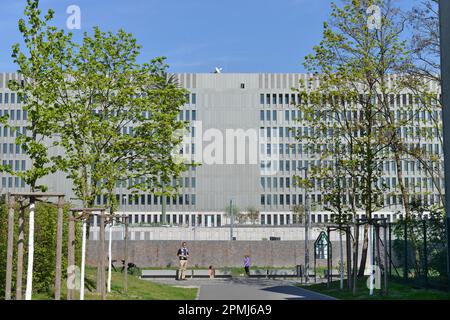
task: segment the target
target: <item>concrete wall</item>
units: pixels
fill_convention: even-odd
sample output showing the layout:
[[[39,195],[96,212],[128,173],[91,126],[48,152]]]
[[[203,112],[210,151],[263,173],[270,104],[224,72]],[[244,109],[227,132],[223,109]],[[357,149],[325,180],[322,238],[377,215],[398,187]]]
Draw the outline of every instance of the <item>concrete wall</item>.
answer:
[[[244,254],[251,255],[251,261],[253,266],[266,266],[281,267],[294,266],[300,264],[304,264],[304,241],[189,241],[188,246],[190,253],[190,259],[189,264],[192,266],[198,265],[204,267],[211,265],[217,266],[240,267],[243,265]],[[178,249],[181,245],[180,241],[153,241],[129,241],[129,254],[128,259],[141,267],[160,267],[177,266],[178,262],[176,254]],[[87,263],[90,265],[95,265],[98,257],[97,250],[98,241],[90,241],[88,245],[88,250]],[[119,260],[123,259],[124,245],[124,241],[113,241],[112,245],[113,251],[113,259]],[[335,267],[339,258],[338,243],[333,242],[333,261]],[[310,264],[313,268],[314,262],[313,241],[310,242]],[[326,265],[326,260],[318,260],[318,265]]]
[[[230,227],[213,228],[201,227],[194,228],[190,227],[173,227],[169,228],[159,227],[129,227],[129,239],[138,241],[157,240],[198,241],[225,241],[230,240]],[[269,240],[272,237],[279,237],[283,241],[296,241],[305,239],[304,231],[304,227],[292,227],[288,226],[270,227],[263,227],[241,226],[233,228],[233,234],[237,241],[260,241],[265,239]],[[124,230],[123,226],[118,226],[113,228],[112,237],[113,240],[122,240],[124,235]],[[326,227],[323,226],[311,228],[309,236],[311,240],[317,239],[321,231],[326,231]],[[98,240],[98,228],[92,226],[90,235],[90,239],[94,240]],[[331,235],[331,241],[338,241],[339,234],[334,231]],[[106,239],[110,238],[108,228],[106,234]],[[362,235],[362,227],[360,233]]]

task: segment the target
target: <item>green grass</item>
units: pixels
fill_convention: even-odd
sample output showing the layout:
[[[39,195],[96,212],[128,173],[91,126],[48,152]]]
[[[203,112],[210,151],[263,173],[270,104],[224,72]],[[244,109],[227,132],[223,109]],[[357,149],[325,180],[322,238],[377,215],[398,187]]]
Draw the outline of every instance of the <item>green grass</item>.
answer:
[[[340,290],[340,281],[334,281],[330,284],[330,288],[327,287],[327,283],[308,285],[297,285],[300,287],[344,300],[450,300],[450,292],[430,289],[418,288],[410,284],[405,284],[397,280],[389,282],[389,295],[384,297],[382,290],[374,290],[374,296],[369,296],[369,290],[366,284],[367,282],[367,276],[363,279],[359,279],[357,283],[357,291],[355,296],[352,292],[346,289],[347,281],[344,279],[344,290]]]
[[[123,274],[119,272],[113,272],[112,274],[111,293],[107,293],[107,300],[195,300],[198,288],[183,288],[160,284],[145,280],[141,280],[136,276],[128,275],[128,292],[125,294],[123,287]],[[95,292],[96,276],[96,268],[86,268],[86,277],[85,300],[101,300],[101,295]],[[47,294],[37,293],[39,294],[33,294],[33,300],[50,300],[54,298],[51,294]],[[66,297],[66,291],[62,289],[62,298]],[[75,299],[79,299],[79,295],[77,291]]]

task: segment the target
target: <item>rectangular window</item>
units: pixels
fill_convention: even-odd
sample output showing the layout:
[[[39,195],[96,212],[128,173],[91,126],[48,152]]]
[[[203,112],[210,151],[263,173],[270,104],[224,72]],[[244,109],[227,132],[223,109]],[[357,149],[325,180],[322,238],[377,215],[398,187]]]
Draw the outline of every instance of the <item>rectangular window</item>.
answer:
[[[273,110],[273,114],[272,117],[273,119],[271,120],[276,121],[277,121],[277,111],[275,110]]]
[[[263,105],[264,105],[264,94],[260,94],[260,104]]]
[[[9,103],[9,94],[8,93],[4,93],[4,103],[7,104]]]
[[[15,97],[16,97],[15,93],[11,93],[11,104],[15,104]]]
[[[194,94],[196,93],[192,94],[192,104],[195,105],[196,105],[196,94]]]
[[[265,120],[264,117],[265,119],[264,114],[265,114],[263,110],[261,110],[260,113],[260,121],[264,121]]]
[[[197,120],[196,113],[196,111],[194,110],[192,110],[192,120],[195,121]]]

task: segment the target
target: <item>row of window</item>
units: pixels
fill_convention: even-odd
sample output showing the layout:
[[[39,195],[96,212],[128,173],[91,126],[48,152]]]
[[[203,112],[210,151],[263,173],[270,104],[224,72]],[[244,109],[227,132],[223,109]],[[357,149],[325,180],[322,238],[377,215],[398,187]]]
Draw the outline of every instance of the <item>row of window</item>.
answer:
[[[187,103],[187,104],[196,105],[197,103],[197,97],[195,93],[191,93],[193,94],[186,94],[185,99],[186,97]]]
[[[304,196],[301,194],[262,194],[261,197],[261,205],[275,205],[273,206],[282,205],[292,205],[303,204]],[[322,195],[318,193],[317,197],[317,199],[319,203],[322,199]],[[315,195],[311,195],[311,200],[313,196],[315,199]],[[313,202],[315,202],[314,199]]]
[[[0,104],[15,104],[17,100],[18,105],[19,104],[23,102],[22,101],[19,95],[13,92],[9,93],[10,92],[0,92]],[[197,101],[197,98],[195,93],[193,94],[186,94],[185,99],[186,97],[187,103],[187,104],[196,105]]]
[[[27,132],[27,128],[25,127],[9,127],[3,126],[5,127],[0,126],[0,137],[17,137],[21,134],[26,135]]]
[[[124,206],[153,205],[162,205],[163,197],[149,194],[145,195],[132,195],[134,194],[122,195],[116,194],[116,199],[120,205]],[[185,194],[183,195],[178,195],[171,197],[166,197],[166,205],[196,205],[196,194]],[[96,200],[97,205],[107,205],[107,198],[104,196],[98,196]]]
[[[177,225],[186,225],[184,224],[195,226],[221,226],[222,220],[222,216],[219,214],[204,215],[198,214],[166,214],[166,219],[167,223]],[[162,219],[162,214],[133,214],[128,216],[130,224],[154,224],[161,223]],[[95,219],[95,217],[91,215],[90,220],[90,225],[94,226],[96,221],[96,226],[100,226],[100,219]]]
[[[261,206],[282,206],[299,205],[303,204],[304,196],[301,194],[261,194]],[[439,203],[441,199],[440,198],[439,194],[418,194],[413,196],[409,196],[409,200],[412,201],[413,199],[420,200],[425,205],[431,205]],[[393,206],[402,205],[403,199],[401,195],[384,195],[381,200],[383,206]],[[310,203],[314,205],[315,204],[322,205],[323,198],[321,194],[310,194]],[[350,197],[345,194],[342,198],[343,205],[350,204]]]
[[[22,103],[22,99],[21,98],[18,94],[14,93],[4,92],[5,93],[0,92],[0,104],[18,104]]]
[[[262,170],[269,168],[274,171],[285,172],[297,171],[299,168],[316,166],[325,168],[334,165],[334,161],[322,160],[273,160],[269,161],[261,161],[260,166]],[[401,164],[403,172],[412,172],[410,173],[423,172],[425,167],[418,161],[410,160],[402,160]],[[396,173],[396,165],[395,161],[385,161],[380,163],[380,167],[385,173]],[[443,163],[438,164],[443,171]],[[433,167],[432,163],[428,163],[428,167]]]
[[[196,177],[181,177],[177,179],[172,179],[171,183],[172,187],[176,188],[177,186],[187,188],[196,188]],[[119,181],[116,184],[116,188],[131,188],[135,185],[145,183],[145,179],[143,178],[137,178],[131,179]]]
[[[19,109],[13,110],[0,109],[0,117],[4,116],[8,117],[9,120],[19,120],[17,121],[24,120],[28,120],[28,114],[27,110],[23,110]]]
[[[293,178],[289,177],[261,177],[261,187],[264,189],[274,189],[295,188],[299,187],[294,182]],[[423,189],[433,189],[435,186],[432,178],[416,177],[403,177],[405,188]],[[389,189],[397,189],[397,178],[382,177],[379,181],[378,185],[380,188],[384,185]],[[312,181],[317,190],[320,186],[319,184]],[[441,179],[439,182],[441,183],[441,187],[443,187],[444,181]],[[347,188],[347,183],[344,183],[344,188]]]
[[[2,160],[2,166],[4,167],[9,166],[12,170],[17,171],[25,171],[26,169],[26,160]]]
[[[21,145],[16,144],[12,143],[2,143],[4,144],[0,144],[2,150],[1,151],[2,154],[13,154],[17,155],[21,154],[25,154],[25,152],[21,146]]]
[[[18,177],[2,177],[1,182],[2,188],[25,188],[25,183],[23,179]]]
[[[306,137],[310,136],[314,134],[314,129],[307,127],[260,127],[260,137],[269,138],[293,138],[302,136]],[[404,127],[399,129],[399,135],[405,139],[409,138],[418,139],[423,139],[424,137],[428,139],[432,139],[441,136],[441,132],[439,132],[440,129],[433,127]],[[329,137],[333,132],[330,130]]]
[[[386,98],[390,106],[409,106],[414,105],[418,106],[423,104],[425,102],[429,105],[436,105],[441,98],[441,95],[435,95],[433,96],[429,95],[422,97],[410,94],[389,94]],[[302,103],[301,96],[300,94],[290,93],[268,93],[264,94],[260,94],[260,105],[298,105]],[[359,102],[368,101],[370,100],[372,104],[384,101],[382,95],[373,95],[370,97],[366,94],[359,94]],[[328,96],[326,99],[324,95],[323,102],[329,104],[332,100],[335,104],[338,103],[344,105],[349,103],[343,98]]]
[[[197,114],[196,110],[181,110],[179,116],[179,120],[184,121],[196,121],[197,119]]]

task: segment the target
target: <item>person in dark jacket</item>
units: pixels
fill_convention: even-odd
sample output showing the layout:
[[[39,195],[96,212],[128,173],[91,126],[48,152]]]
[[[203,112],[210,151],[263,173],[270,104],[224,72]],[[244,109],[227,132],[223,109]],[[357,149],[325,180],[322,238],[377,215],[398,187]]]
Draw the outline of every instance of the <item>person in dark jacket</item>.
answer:
[[[185,278],[189,255],[189,251],[186,245],[186,242],[182,242],[182,247],[178,250],[177,255],[179,259],[179,266],[178,279],[176,280],[186,280],[186,276]]]

